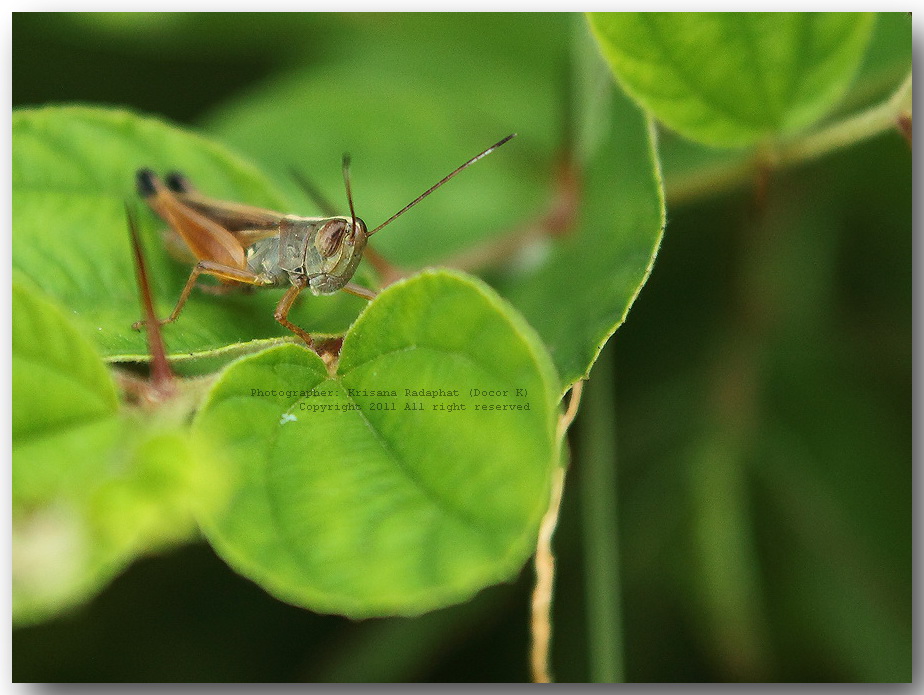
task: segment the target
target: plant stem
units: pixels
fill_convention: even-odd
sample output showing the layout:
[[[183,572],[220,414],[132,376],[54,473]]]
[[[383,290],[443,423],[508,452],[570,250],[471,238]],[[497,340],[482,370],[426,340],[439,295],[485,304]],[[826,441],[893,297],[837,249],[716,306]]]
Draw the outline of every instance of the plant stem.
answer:
[[[550,503],[540,525],[535,562],[536,581],[531,604],[531,667],[533,683],[551,683],[550,662],[550,654],[552,623],[551,611],[555,566],[555,559],[551,543],[560,511],[565,471],[564,458],[562,464],[555,470],[550,495]],[[562,447],[567,430],[575,418],[580,403],[583,383],[579,381],[571,387],[571,396],[567,409],[559,418],[557,429],[558,450],[563,452]]]
[[[551,545],[552,535],[556,526],[560,508],[564,477],[564,466],[559,466],[554,473],[552,489],[549,507],[541,523],[535,558],[536,584],[533,593],[531,607],[531,633],[532,637],[531,666],[533,682],[540,683],[551,683],[550,663],[551,625],[551,606],[555,567],[555,560]]]
[[[666,182],[666,198],[674,204],[728,190],[752,178],[755,172],[765,168],[780,168],[814,160],[843,147],[858,143],[892,129],[898,129],[911,142],[912,76],[910,72],[902,84],[887,100],[860,113],[819,130],[786,142],[766,145],[750,157],[740,158],[704,169]]]
[[[900,118],[911,113],[912,83],[912,76],[910,72],[907,77],[893,95],[885,102],[821,130],[780,146],[773,155],[776,165],[785,166],[818,158],[842,147],[863,141],[888,130],[898,127]]]
[[[603,683],[624,682],[624,648],[622,631],[621,587],[617,511],[617,492],[613,347],[604,348],[594,367],[594,380],[588,384],[587,405],[580,432],[580,448],[582,464],[581,481],[587,609],[588,636],[591,682]]]

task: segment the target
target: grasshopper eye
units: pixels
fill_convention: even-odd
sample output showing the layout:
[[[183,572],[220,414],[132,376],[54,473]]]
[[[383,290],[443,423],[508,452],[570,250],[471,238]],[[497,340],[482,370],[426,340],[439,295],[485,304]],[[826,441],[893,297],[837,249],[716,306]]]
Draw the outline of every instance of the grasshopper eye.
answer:
[[[354,218],[355,225],[352,229],[350,236],[351,241],[355,242],[360,239],[364,239],[368,234],[365,223],[359,218]]]
[[[348,224],[345,220],[334,219],[325,223],[318,232],[315,242],[316,248],[323,258],[334,256],[340,248],[345,234],[348,230]]]

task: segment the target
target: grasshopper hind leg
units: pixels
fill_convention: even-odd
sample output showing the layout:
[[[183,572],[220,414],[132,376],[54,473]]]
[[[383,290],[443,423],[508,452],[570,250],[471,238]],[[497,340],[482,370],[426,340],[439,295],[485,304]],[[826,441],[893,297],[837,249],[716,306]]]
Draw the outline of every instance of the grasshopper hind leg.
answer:
[[[167,318],[157,320],[161,326],[176,321],[200,275],[204,273],[225,280],[242,283],[246,285],[263,286],[273,285],[273,282],[264,276],[245,270],[238,269],[211,261],[199,261],[193,269],[172,312]],[[145,325],[146,321],[142,320],[131,325],[134,330],[139,330]]]

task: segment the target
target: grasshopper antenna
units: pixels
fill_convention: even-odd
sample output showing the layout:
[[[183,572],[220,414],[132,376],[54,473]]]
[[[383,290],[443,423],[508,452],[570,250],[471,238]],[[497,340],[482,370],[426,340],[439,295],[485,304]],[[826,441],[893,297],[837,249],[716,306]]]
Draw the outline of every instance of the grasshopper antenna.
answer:
[[[289,173],[299,187],[317,206],[327,217],[336,217],[338,214],[337,208],[323,195],[318,187],[307,177],[300,171],[294,167],[289,167]]]
[[[150,374],[153,387],[162,395],[166,395],[172,392],[174,376],[166,357],[166,353],[160,330],[160,325],[154,309],[147,269],[146,261],[143,252],[135,216],[130,204],[126,201],[125,206],[126,215],[130,232],[141,301],[144,312],[148,346],[151,356]]]
[[[350,160],[349,154],[344,154],[343,159],[343,176],[346,190],[347,198],[351,216],[352,225],[352,229],[356,230],[356,218],[352,196],[350,178],[349,174]]]
[[[458,167],[407,205],[370,232],[366,236],[371,236],[386,226],[420,202],[425,198],[462,171],[498,148],[516,136],[516,133],[512,133]]]

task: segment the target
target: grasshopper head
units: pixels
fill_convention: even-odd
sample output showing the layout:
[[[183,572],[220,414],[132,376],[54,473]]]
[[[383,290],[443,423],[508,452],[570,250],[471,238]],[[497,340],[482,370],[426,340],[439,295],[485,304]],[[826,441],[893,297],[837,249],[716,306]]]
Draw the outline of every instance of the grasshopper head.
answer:
[[[300,276],[307,280],[308,287],[315,295],[335,293],[349,282],[362,258],[367,241],[367,228],[362,219],[349,217],[333,217],[324,219],[289,218],[282,226],[284,268],[293,276]]]

